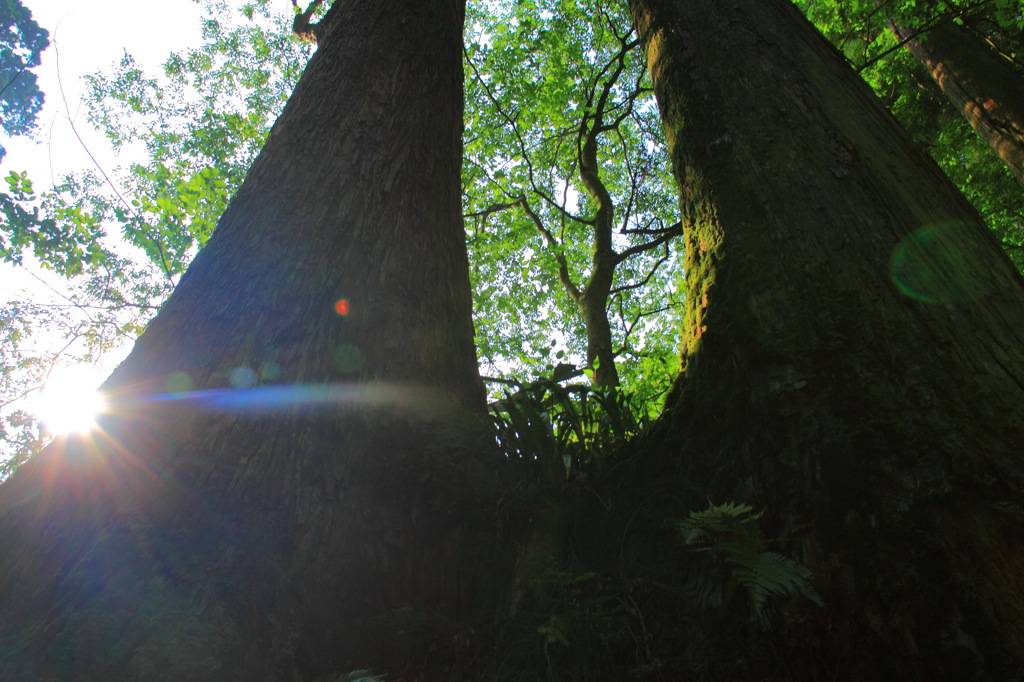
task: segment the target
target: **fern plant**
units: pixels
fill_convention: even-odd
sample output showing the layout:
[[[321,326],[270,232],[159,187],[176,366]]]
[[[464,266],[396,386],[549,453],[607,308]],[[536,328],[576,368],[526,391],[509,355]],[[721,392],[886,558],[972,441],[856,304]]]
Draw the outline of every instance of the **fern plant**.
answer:
[[[750,505],[728,502],[697,512],[691,512],[686,519],[670,519],[669,523],[675,526],[685,547],[694,551],[709,552],[722,559],[728,567],[732,579],[745,590],[749,597],[753,614],[762,622],[766,621],[765,608],[770,598],[805,597],[821,607],[822,600],[811,584],[813,576],[807,567],[792,559],[771,551],[763,551],[764,542],[759,523],[762,513],[755,513]]]
[[[578,384],[564,386],[554,379],[542,380],[518,386],[516,391],[507,391],[503,399],[491,404],[491,413],[496,429],[496,437],[503,453],[510,458],[536,462],[554,474],[602,467],[602,454],[639,433],[647,423],[648,409],[628,393],[616,388],[599,388]]]

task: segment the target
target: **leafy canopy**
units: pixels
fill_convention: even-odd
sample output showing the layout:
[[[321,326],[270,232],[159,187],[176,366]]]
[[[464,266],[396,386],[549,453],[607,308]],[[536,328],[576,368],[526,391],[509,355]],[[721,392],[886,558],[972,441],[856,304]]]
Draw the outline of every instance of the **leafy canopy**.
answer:
[[[10,136],[29,134],[34,128],[37,115],[43,106],[44,94],[39,90],[36,75],[30,70],[41,65],[40,55],[49,44],[48,32],[37,24],[32,18],[31,12],[18,0],[0,0],[0,92],[0,127]],[[6,152],[0,144],[0,161]]]
[[[619,365],[624,385],[652,396],[659,393],[675,366],[675,290],[680,271],[670,243],[678,213],[674,184],[669,174],[660,122],[640,51],[624,8],[599,2],[535,1],[471,4],[467,22],[467,66],[464,183],[468,238],[476,297],[478,344],[485,372],[526,380],[552,371],[557,364],[595,364],[588,347],[601,325],[610,327],[611,354],[601,358],[607,369]]]

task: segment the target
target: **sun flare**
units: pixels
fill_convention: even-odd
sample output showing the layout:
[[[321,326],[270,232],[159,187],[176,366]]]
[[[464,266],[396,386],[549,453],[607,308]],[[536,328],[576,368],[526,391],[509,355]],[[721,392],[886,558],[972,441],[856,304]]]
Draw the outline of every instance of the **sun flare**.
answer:
[[[104,408],[104,401],[95,389],[96,381],[86,373],[69,371],[49,378],[45,386],[37,395],[34,413],[50,434],[55,435],[86,432],[96,426],[96,417]]]

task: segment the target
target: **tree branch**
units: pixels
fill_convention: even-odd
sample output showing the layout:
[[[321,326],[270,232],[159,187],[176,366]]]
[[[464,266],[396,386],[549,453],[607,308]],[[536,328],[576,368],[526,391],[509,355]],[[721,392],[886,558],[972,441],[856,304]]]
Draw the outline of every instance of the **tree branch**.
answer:
[[[592,224],[588,220],[574,215],[569,212],[561,205],[538,187],[536,182],[534,166],[521,132],[515,118],[508,114],[481,75],[468,50],[464,47],[463,52],[465,60],[470,66],[473,72],[475,81],[480,85],[488,101],[492,104],[513,134],[518,145],[520,155],[526,165],[531,191],[570,220],[586,224]]]
[[[611,290],[609,295],[614,295],[622,292],[639,288],[647,285],[650,280],[663,263],[667,261],[670,255],[666,246],[665,255],[660,258],[654,265],[645,277],[641,281],[630,284],[617,287]]]
[[[324,0],[313,0],[305,11],[297,14],[294,19],[292,29],[293,33],[301,39],[312,44],[318,44],[324,39],[324,28],[320,22],[313,23],[310,20]],[[297,0],[292,0],[292,6],[300,10]]]
[[[619,263],[635,255],[654,248],[665,243],[669,240],[682,234],[682,227],[679,221],[665,230],[660,236],[653,240],[643,244],[635,245],[616,255],[616,263]]]
[[[569,270],[567,261],[561,248],[561,244],[545,226],[539,216],[534,211],[525,197],[519,197],[519,203],[530,218],[538,231],[548,244],[559,267],[558,275],[561,283],[574,302],[578,303],[581,296],[581,291],[572,280]]]

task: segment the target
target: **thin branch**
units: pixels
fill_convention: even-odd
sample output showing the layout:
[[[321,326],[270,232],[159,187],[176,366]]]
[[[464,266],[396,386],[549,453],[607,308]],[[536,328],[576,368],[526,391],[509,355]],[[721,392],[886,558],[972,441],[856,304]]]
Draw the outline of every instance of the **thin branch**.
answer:
[[[522,382],[517,380],[511,379],[507,379],[498,377],[480,376],[481,380],[488,383],[499,383],[504,385],[517,386],[522,385]]]
[[[608,295],[613,295],[621,293],[625,291],[637,289],[647,285],[658,269],[669,259],[670,255],[666,246],[665,251],[665,255],[660,258],[653,266],[646,276],[641,280],[632,284],[624,285],[615,288],[610,291]]]
[[[537,186],[533,163],[516,120],[506,111],[481,75],[468,50],[464,47],[463,51],[465,59],[472,69],[476,82],[480,85],[488,100],[495,108],[512,132],[518,144],[520,154],[526,165],[531,190],[539,197],[571,220],[586,224],[591,224],[587,220],[572,214]]]
[[[639,313],[632,323],[627,323],[624,310],[623,297],[619,296],[616,299],[619,321],[623,331],[622,343],[615,355],[623,354],[627,351],[629,346],[628,341],[630,335],[638,322],[640,318]]]
[[[79,308],[78,304],[71,298],[53,287],[36,273],[30,270],[27,270],[28,274],[35,279],[54,294],[68,302],[72,307]],[[90,316],[89,318],[90,322],[97,322]]]
[[[37,59],[42,51],[47,46],[45,45],[33,52],[29,59],[23,64],[21,69],[0,89],[0,97],[1,99],[8,89],[16,82],[18,78],[30,68],[29,64]]]
[[[973,21],[969,23],[965,21],[964,27],[976,35],[976,37],[986,43],[996,54],[1018,67],[1024,67],[1024,62],[1017,58],[1012,54],[1005,51],[988,35],[974,26]]]
[[[539,232],[548,244],[559,267],[558,275],[561,283],[574,302],[578,302],[582,294],[580,290],[572,280],[569,270],[567,261],[561,248],[561,244],[544,225],[542,220],[532,208],[525,197],[521,197],[519,202]]]
[[[895,0],[885,0],[877,4],[865,18],[865,22],[869,23],[874,16],[882,11],[887,6],[891,4]],[[854,32],[858,29],[866,28],[866,26],[851,26],[848,30],[845,35],[842,36],[838,42],[841,48],[845,48],[848,40],[853,37]]]
[[[3,402],[0,402],[0,409],[5,409],[9,406],[17,402],[25,399],[32,393],[41,389],[42,385],[40,384],[25,389],[19,394]]]
[[[894,52],[919,36],[928,32],[942,24],[965,16],[970,12],[989,4],[993,0],[982,0],[975,4],[962,7],[938,14],[921,27],[904,35],[904,29],[894,21],[890,19],[888,23],[891,29],[899,39],[896,45],[875,56],[856,69],[859,73]]]
[[[480,211],[463,214],[463,218],[482,218],[485,220],[491,214],[519,206],[521,201],[517,199],[516,201],[505,203],[494,204]]]
[[[665,243],[675,237],[682,235],[682,227],[679,221],[658,237],[652,241],[637,245],[635,245],[616,255],[616,263],[620,263],[632,256],[657,247]]]
[[[643,88],[640,85],[644,77],[644,73],[638,77],[637,84],[630,93],[624,103],[625,108],[621,114],[614,119],[613,123],[607,124],[601,132],[606,132],[618,128],[624,120],[633,114],[636,101],[641,95],[653,92],[653,88]],[[631,48],[640,45],[638,41],[631,43]]]
[[[857,73],[861,73],[879,61],[898,50],[917,37],[930,31],[938,25],[941,21],[937,20],[905,35],[904,35],[901,28],[890,20],[890,25],[891,29],[899,39],[896,45],[889,48],[869,59],[863,64],[856,68]]]
[[[652,316],[670,310],[675,306],[670,305],[666,305],[651,310],[641,311],[637,313],[633,321],[625,330],[623,338],[623,342],[616,354],[617,355],[624,355],[628,353],[636,358],[639,354],[630,350],[627,342],[630,335],[641,319]],[[620,318],[625,326],[624,316],[621,312],[621,304],[622,298],[618,297],[620,308]]]
[[[633,234],[648,235],[660,235],[677,228],[679,224],[677,223],[668,227],[650,228],[623,228],[620,230],[620,234],[627,235]]]
[[[111,189],[123,205],[141,222],[143,221],[132,205],[124,198],[81,137],[71,117],[66,95],[61,78],[59,51],[55,40],[54,46],[57,80],[68,122],[77,140]],[[172,285],[175,283],[161,243],[156,239],[147,235],[155,247],[160,259],[165,274]]]

